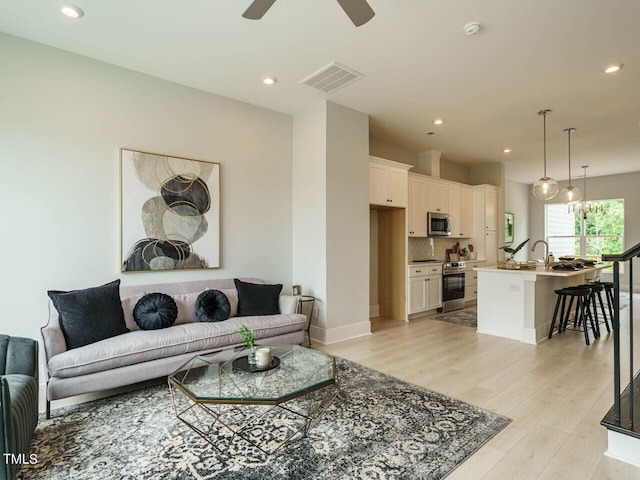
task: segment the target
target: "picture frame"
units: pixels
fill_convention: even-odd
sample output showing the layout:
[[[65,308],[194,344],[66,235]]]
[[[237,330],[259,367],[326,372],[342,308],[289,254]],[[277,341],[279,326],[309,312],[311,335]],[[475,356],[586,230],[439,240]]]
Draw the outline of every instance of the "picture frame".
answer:
[[[514,214],[509,212],[505,212],[505,244],[511,244],[514,240]]]
[[[302,294],[302,289],[301,285],[297,284],[293,285],[292,286],[292,295],[295,296],[301,296]]]
[[[185,269],[212,269],[220,267],[220,163],[120,148],[120,159],[121,203],[120,207],[121,233],[121,272],[178,270]]]

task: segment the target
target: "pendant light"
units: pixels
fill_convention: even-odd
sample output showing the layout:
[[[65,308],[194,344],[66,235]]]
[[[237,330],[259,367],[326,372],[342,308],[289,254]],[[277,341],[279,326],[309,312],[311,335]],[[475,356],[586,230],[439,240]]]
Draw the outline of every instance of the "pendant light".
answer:
[[[560,193],[559,197],[561,201],[567,205],[574,205],[581,201],[582,195],[579,189],[571,184],[571,135],[575,130],[575,128],[568,128],[563,131],[567,132],[568,140],[568,157],[569,175],[568,186],[563,189]]]
[[[534,183],[533,188],[533,193],[535,197],[541,200],[548,200],[554,197],[558,192],[559,187],[555,180],[547,176],[546,167],[546,115],[552,111],[547,109],[539,112],[537,114],[543,116],[543,131],[544,153],[544,176]]]
[[[603,211],[603,207],[600,203],[596,202],[588,202],[587,197],[587,184],[586,180],[587,176],[586,170],[588,167],[588,165],[584,165],[580,167],[584,170],[583,181],[583,190],[582,201],[578,204],[573,206],[573,210],[576,211],[577,210],[581,212],[583,218],[587,220],[588,213],[598,213]]]

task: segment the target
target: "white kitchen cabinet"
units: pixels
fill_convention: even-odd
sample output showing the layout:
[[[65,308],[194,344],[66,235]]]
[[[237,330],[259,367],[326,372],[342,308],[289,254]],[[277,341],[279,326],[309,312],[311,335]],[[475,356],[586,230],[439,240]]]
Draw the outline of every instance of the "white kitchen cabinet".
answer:
[[[411,237],[427,237],[427,181],[425,177],[411,174],[408,177],[409,192],[408,213],[408,235]]]
[[[449,213],[449,185],[445,183],[429,179],[427,182],[427,208],[428,212]]]
[[[485,203],[486,225],[486,230],[497,231],[498,223],[498,193],[497,188],[485,188]]]
[[[426,310],[430,310],[442,307],[442,274],[438,275],[434,275],[427,277],[426,284],[426,289],[427,293],[426,297]]]
[[[370,157],[369,171],[370,179],[370,204],[375,205],[380,205],[392,207],[406,208],[408,197],[408,171],[412,166],[374,157]]]
[[[498,209],[497,200],[498,194],[497,187],[490,185],[479,185],[473,187],[473,213],[474,235],[471,243],[476,247],[478,258],[486,261],[488,265],[493,265],[497,263],[497,253],[498,245],[497,226]]]
[[[460,189],[460,236],[463,238],[470,238],[473,234],[473,190],[469,187],[462,186]]]
[[[474,271],[474,267],[484,265],[484,262],[479,263],[474,262],[474,263],[466,263],[465,280],[465,296],[464,298],[465,304],[469,304],[473,303],[477,301],[477,279],[478,273]]]
[[[408,276],[408,294],[407,298],[408,304],[407,314],[412,314],[435,309],[441,307],[442,303],[442,265],[431,265],[420,267],[409,267]]]
[[[460,187],[452,185],[448,186],[448,212],[450,216],[451,224],[451,237],[456,238],[462,237],[460,212],[461,206]]]
[[[425,287],[425,279],[428,277],[415,277],[413,278],[409,278],[408,310],[408,314],[411,314],[426,311],[427,297],[427,293]]]

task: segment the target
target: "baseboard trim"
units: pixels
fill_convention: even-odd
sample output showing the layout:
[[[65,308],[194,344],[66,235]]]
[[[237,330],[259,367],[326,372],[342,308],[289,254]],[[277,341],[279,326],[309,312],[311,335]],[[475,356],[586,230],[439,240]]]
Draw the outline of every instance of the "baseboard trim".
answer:
[[[371,334],[371,323],[368,321],[339,327],[327,329],[311,325],[311,340],[325,345],[335,343],[354,338],[365,336]]]
[[[640,467],[640,439],[610,430],[608,430],[608,448],[605,454],[605,456],[639,467]]]
[[[380,312],[379,305],[370,305],[370,309],[369,318],[373,318],[378,317],[380,316]]]

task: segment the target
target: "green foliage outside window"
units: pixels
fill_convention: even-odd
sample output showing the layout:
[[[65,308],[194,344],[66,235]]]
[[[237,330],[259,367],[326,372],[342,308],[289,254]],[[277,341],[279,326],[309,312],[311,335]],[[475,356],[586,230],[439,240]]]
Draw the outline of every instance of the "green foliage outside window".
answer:
[[[570,255],[587,259],[600,260],[603,254],[615,254],[624,252],[624,199],[590,202],[594,208],[583,216],[582,210],[573,211],[563,204],[548,204],[545,208],[545,226],[546,238],[550,246],[550,250],[557,257]]]
[[[624,217],[624,200],[608,200],[594,203],[601,206],[597,211],[588,212],[584,221],[584,234],[586,242],[586,254],[581,254],[580,249],[580,239],[576,238],[576,245],[575,255],[591,259],[600,259],[603,254],[623,253]],[[582,212],[575,211],[575,232],[577,237],[581,237]]]

